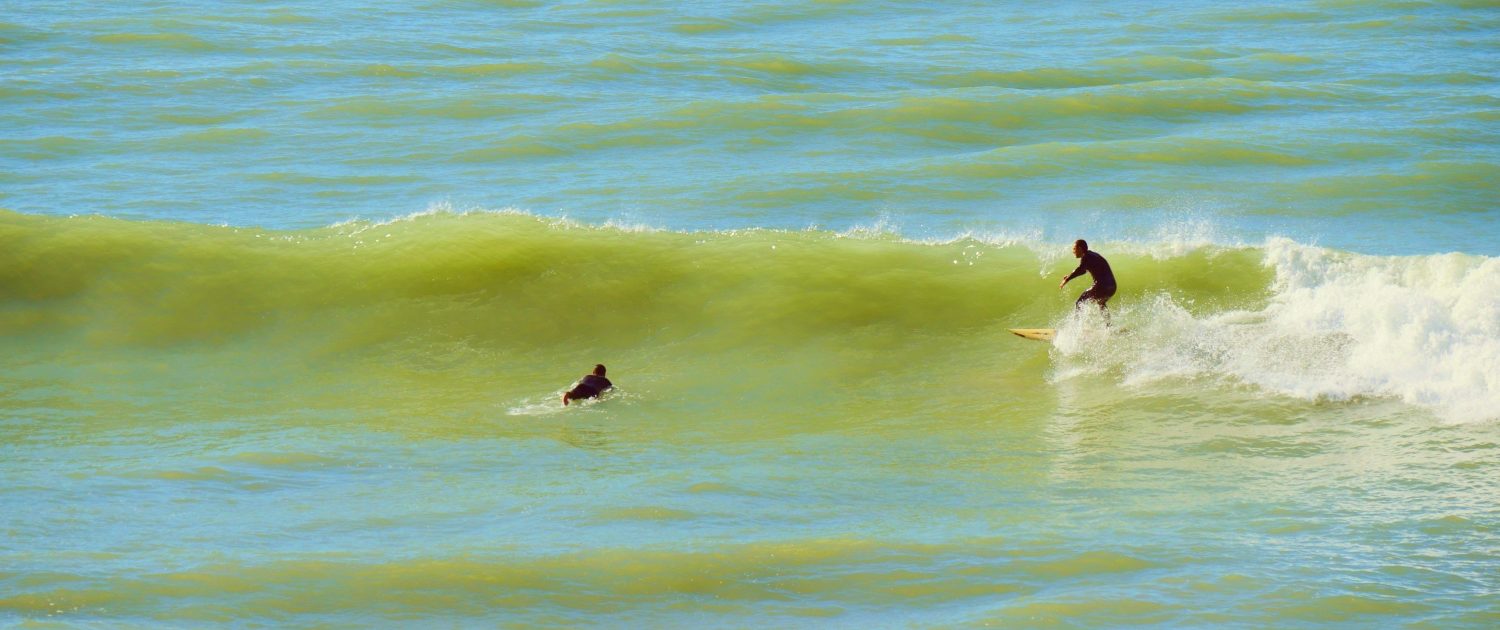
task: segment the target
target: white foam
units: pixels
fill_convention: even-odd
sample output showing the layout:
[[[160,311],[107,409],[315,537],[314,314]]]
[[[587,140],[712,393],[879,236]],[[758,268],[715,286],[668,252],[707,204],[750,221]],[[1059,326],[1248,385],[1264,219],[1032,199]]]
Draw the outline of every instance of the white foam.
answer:
[[[529,400],[507,408],[507,414],[513,416],[547,416],[565,413],[568,409],[555,399],[547,402]]]
[[[895,220],[888,213],[881,213],[873,222],[866,224],[862,223],[853,225],[836,235],[842,238],[873,239],[900,238],[902,230]]]
[[[1110,368],[1123,370],[1126,384],[1140,384],[1166,378],[1216,376],[1250,384],[1275,393],[1307,399],[1346,400],[1361,397],[1393,397],[1421,406],[1452,422],[1500,420],[1500,259],[1458,254],[1398,257],[1363,256],[1305,245],[1278,238],[1264,244],[1264,264],[1276,273],[1270,298],[1264,309],[1194,315],[1168,296],[1160,295],[1116,313],[1134,333],[1099,358],[1081,359],[1099,345],[1083,340],[1085,326],[1064,322],[1056,348],[1066,357],[1074,357],[1059,375]]]

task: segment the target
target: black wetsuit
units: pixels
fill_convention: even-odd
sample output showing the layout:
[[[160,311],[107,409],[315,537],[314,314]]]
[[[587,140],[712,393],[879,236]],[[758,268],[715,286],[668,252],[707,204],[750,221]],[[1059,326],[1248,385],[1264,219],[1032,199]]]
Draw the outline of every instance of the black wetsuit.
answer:
[[[606,390],[612,388],[612,383],[605,377],[593,374],[590,374],[583,377],[568,393],[568,397],[573,400],[597,397],[601,393]]]
[[[1093,285],[1081,294],[1076,302],[1075,307],[1081,306],[1085,301],[1094,301],[1107,312],[1106,302],[1117,292],[1117,285],[1111,269],[1104,257],[1091,250],[1085,252],[1077,269],[1068,276],[1066,280],[1071,280],[1085,273],[1089,273],[1093,280]]]

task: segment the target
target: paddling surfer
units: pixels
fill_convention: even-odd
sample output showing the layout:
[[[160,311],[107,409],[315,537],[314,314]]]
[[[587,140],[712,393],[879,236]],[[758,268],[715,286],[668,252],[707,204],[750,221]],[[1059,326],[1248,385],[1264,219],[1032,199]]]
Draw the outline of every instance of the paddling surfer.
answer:
[[[612,383],[605,377],[606,369],[603,364],[596,364],[591,374],[586,375],[574,384],[572,388],[562,396],[562,405],[567,406],[571,400],[595,398],[605,391],[612,388]]]
[[[1073,253],[1080,261],[1080,265],[1059,283],[1059,289],[1063,288],[1069,281],[1088,272],[1093,280],[1092,286],[1081,294],[1075,304],[1075,309],[1081,308],[1085,300],[1097,303],[1108,323],[1109,315],[1106,302],[1117,292],[1116,282],[1109,264],[1103,256],[1089,249],[1085,240],[1080,239],[1074,242]]]

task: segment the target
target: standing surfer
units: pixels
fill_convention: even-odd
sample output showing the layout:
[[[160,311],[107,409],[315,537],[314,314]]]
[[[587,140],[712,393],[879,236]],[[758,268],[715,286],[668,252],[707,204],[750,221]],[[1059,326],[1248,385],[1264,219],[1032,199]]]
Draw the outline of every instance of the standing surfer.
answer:
[[[1116,293],[1117,285],[1109,264],[1103,256],[1089,249],[1085,240],[1080,239],[1074,242],[1073,253],[1080,260],[1080,265],[1059,283],[1059,289],[1063,288],[1069,281],[1087,272],[1093,278],[1093,285],[1081,294],[1075,304],[1075,309],[1080,308],[1085,301],[1092,301],[1098,304],[1108,324],[1109,315],[1106,303]]]

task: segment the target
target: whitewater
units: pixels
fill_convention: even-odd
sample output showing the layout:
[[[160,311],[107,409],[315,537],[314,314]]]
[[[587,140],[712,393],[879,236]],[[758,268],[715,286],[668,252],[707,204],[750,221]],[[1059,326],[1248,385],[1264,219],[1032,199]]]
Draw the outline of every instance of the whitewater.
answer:
[[[439,0],[410,5],[159,2],[141,6],[0,1],[0,503],[0,627],[552,627],[1495,627],[1500,616],[1500,216],[1497,209],[1500,10],[1486,1],[1087,3],[723,2]],[[1087,278],[1058,289],[1078,237],[1108,258],[1120,283],[1109,321],[1072,307]],[[564,409],[558,395],[596,363],[607,364],[614,392]],[[1055,344],[1015,338],[1013,327],[1056,327]]]

